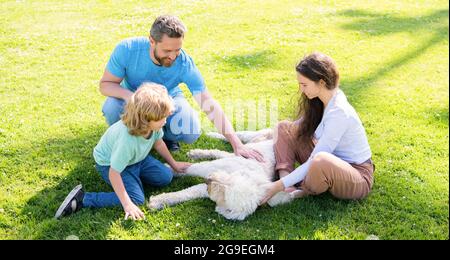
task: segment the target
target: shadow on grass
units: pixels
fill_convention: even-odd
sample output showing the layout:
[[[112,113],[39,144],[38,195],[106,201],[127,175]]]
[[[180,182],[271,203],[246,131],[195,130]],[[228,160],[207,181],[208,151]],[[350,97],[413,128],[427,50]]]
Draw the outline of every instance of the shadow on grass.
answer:
[[[100,211],[95,214],[91,214],[84,210],[78,214],[72,216],[58,221],[53,218],[56,211],[60,204],[71,189],[78,184],[82,183],[88,189],[108,190],[107,186],[96,172],[92,155],[92,150],[105,128],[100,125],[83,129],[77,129],[76,138],[55,138],[36,145],[36,153],[44,155],[50,164],[59,171],[59,167],[63,168],[66,165],[70,165],[68,172],[57,176],[42,176],[51,179],[51,183],[58,183],[54,186],[50,185],[38,193],[27,202],[22,211],[22,215],[33,219],[26,222],[24,229],[31,229],[34,231],[25,233],[31,233],[34,239],[65,239],[68,235],[73,235],[82,239],[86,236],[93,236],[96,238],[103,238],[109,229],[109,222],[113,211]],[[47,163],[41,167],[48,167]]]
[[[342,79],[342,87],[347,91],[350,96],[362,97],[365,95],[358,93],[363,89],[371,86],[377,81],[398,68],[408,63],[422,55],[429,49],[445,40],[449,38],[448,17],[448,9],[446,10],[438,10],[426,16],[412,17],[396,17],[390,14],[386,14],[376,13],[359,10],[345,10],[338,15],[354,18],[355,17],[361,17],[362,20],[343,25],[342,28],[349,30],[354,30],[366,33],[370,36],[383,35],[401,32],[410,32],[415,34],[426,33],[431,33],[430,37],[412,50],[387,62],[376,71],[370,72],[366,75],[352,80]]]
[[[353,18],[358,18],[361,20],[343,25],[342,28],[348,30],[353,30],[363,32],[371,36],[382,35],[401,32],[405,32],[418,33],[418,31],[440,31],[442,28],[442,22],[449,17],[449,9],[443,9],[441,10],[437,10],[427,15],[410,17],[399,17],[394,14],[388,13],[378,13],[362,10],[346,10],[338,13],[338,15]]]

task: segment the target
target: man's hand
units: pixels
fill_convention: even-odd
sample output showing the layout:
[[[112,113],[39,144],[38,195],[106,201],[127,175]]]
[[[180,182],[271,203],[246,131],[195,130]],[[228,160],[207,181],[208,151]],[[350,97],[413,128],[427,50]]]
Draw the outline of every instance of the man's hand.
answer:
[[[186,162],[174,162],[171,166],[175,172],[180,173],[184,173],[187,169],[188,168],[192,165],[192,163]]]
[[[135,204],[131,203],[129,204],[124,206],[125,216],[125,220],[129,219],[127,218],[129,217],[133,220],[140,220],[145,219],[145,215],[144,214]]]
[[[234,153],[239,156],[250,159],[254,159],[260,162],[265,162],[264,158],[262,154],[256,150],[249,148],[243,145],[238,145],[235,150],[234,148]]]

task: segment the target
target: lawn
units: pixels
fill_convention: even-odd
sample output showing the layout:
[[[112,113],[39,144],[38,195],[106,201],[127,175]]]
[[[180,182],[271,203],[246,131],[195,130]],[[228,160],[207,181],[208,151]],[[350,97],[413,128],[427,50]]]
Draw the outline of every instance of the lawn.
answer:
[[[0,5],[0,239],[65,239],[72,235],[80,239],[365,239],[371,235],[383,239],[449,239],[449,2],[441,0],[419,1],[290,1],[198,1],[190,0],[158,1],[2,1]],[[364,123],[376,166],[374,188],[369,198],[359,201],[344,201],[335,199],[329,194],[306,198],[276,208],[262,207],[243,222],[226,220],[214,211],[214,202],[205,199],[193,201],[157,212],[145,211],[147,220],[140,222],[124,221],[122,208],[93,210],[85,209],[70,217],[57,221],[52,218],[63,198],[75,185],[82,183],[88,191],[111,191],[95,171],[92,150],[107,127],[101,112],[104,97],[98,92],[98,83],[110,54],[117,43],[128,36],[147,36],[154,17],[167,13],[174,14],[182,18],[188,29],[183,48],[192,56],[200,70],[212,95],[224,106],[230,101],[251,104],[257,100],[269,101],[278,106],[277,120],[295,119],[297,88],[294,66],[305,54],[315,50],[326,53],[336,60],[341,74],[341,86]],[[173,156],[179,160],[187,160],[186,152],[194,148],[212,148],[232,150],[228,144],[202,136],[195,145],[185,145]],[[146,187],[146,196],[182,189],[201,182],[198,178],[181,178],[164,188]],[[212,130],[211,124],[203,117],[204,131]],[[191,95],[183,88],[192,103]]]

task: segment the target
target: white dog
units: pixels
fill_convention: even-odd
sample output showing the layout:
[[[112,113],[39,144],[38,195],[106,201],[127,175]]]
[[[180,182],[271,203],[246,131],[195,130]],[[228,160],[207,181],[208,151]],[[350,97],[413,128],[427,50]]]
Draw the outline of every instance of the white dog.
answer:
[[[207,184],[199,184],[177,192],[165,193],[150,197],[148,204],[149,209],[161,209],[165,206],[171,206],[186,201],[198,198],[209,198],[216,203],[216,211],[227,219],[238,220],[243,220],[257,209],[259,203],[263,198],[267,190],[267,184],[271,183],[275,177],[275,157],[273,149],[273,131],[269,129],[266,129],[255,132],[246,131],[236,133],[242,142],[247,146],[260,152],[264,157],[265,162],[261,163],[252,159],[247,159],[227,152],[216,150],[191,150],[188,154],[191,159],[215,159],[217,160],[197,163],[190,166],[184,174],[178,176],[196,176],[201,177],[207,180]],[[281,204],[287,203],[300,196],[301,191],[295,191],[290,193],[284,192],[280,192],[270,199],[268,203],[271,207]],[[227,141],[222,135],[215,133],[210,133],[208,136],[220,139]]]

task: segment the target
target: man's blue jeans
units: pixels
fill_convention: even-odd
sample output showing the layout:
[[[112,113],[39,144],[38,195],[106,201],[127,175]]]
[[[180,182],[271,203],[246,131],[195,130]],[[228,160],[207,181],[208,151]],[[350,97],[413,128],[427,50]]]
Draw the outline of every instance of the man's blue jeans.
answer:
[[[175,105],[175,112],[167,118],[167,124],[163,127],[164,135],[163,139],[167,140],[179,142],[179,141],[190,144],[194,143],[201,135],[201,127],[198,114],[189,104],[183,95],[179,94],[173,98]],[[124,109],[125,101],[114,97],[108,97],[104,103],[102,111],[108,124],[111,125],[120,120],[120,117]]]
[[[121,174],[122,179],[126,190],[130,198],[136,206],[144,204],[145,200],[143,185],[144,184],[155,186],[165,186],[169,184],[173,177],[173,171],[156,159],[149,155],[142,161],[127,167],[125,169]],[[83,201],[83,207],[101,208],[104,207],[111,207],[121,205],[121,203],[115,192],[107,192],[109,193],[101,192],[97,193],[91,192],[86,192]],[[101,166],[96,163],[96,168],[106,182],[111,185],[109,178],[109,166]]]

